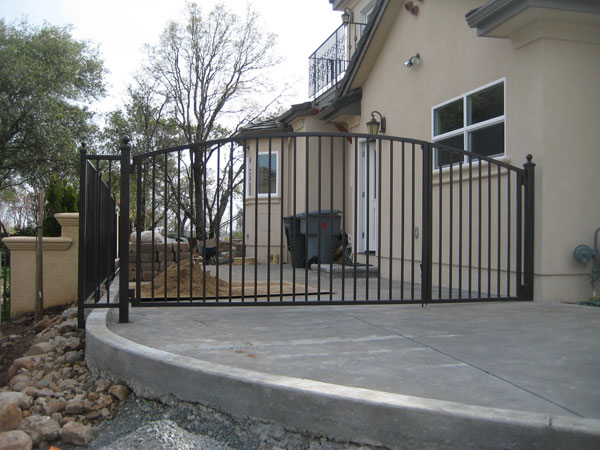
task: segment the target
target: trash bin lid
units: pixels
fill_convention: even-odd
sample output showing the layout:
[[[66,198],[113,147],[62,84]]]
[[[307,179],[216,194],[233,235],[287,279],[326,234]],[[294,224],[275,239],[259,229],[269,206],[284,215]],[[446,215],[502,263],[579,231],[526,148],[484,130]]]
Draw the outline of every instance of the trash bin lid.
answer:
[[[297,219],[298,218],[305,218],[308,216],[314,217],[317,216],[326,217],[331,215],[335,216],[337,215],[341,215],[341,211],[339,210],[321,210],[319,211],[313,211],[306,213],[302,213],[296,214]]]

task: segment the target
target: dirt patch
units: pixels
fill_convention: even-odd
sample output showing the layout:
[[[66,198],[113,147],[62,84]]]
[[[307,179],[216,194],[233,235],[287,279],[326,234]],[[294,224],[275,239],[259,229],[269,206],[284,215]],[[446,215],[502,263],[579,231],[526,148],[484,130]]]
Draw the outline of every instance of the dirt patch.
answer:
[[[297,293],[304,294],[307,289],[303,284],[296,283],[295,288],[291,282],[287,281],[282,282],[276,281],[269,283],[263,280],[254,281],[246,279],[243,286],[241,280],[229,283],[213,276],[209,270],[204,271],[203,263],[193,261],[191,266],[189,260],[184,260],[178,265],[171,265],[166,272],[166,296],[165,292],[165,273],[158,274],[154,280],[154,295],[152,291],[152,283],[142,284],[141,293],[142,298],[160,298],[160,297],[185,299],[190,297],[190,282],[191,284],[191,298],[226,298],[243,296],[247,297],[273,295]],[[308,286],[308,294],[318,294],[318,289]],[[322,290],[321,294],[326,293]]]
[[[37,333],[33,328],[34,322],[34,318],[33,313],[27,314],[20,318],[7,322],[0,323],[0,386],[4,386],[8,384],[8,370],[14,360],[24,355],[32,345]]]

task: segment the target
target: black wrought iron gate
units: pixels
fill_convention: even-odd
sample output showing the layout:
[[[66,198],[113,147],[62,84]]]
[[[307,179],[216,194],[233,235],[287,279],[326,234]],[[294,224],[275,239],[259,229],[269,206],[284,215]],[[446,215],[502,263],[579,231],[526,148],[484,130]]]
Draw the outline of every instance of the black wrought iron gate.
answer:
[[[127,300],[138,306],[208,306],[412,303],[523,300],[533,299],[533,258],[534,166],[529,155],[523,168],[463,150],[412,139],[344,133],[286,133],[242,135],[233,138],[193,144],[134,156],[131,164],[128,147],[123,145],[121,168],[135,178],[121,177],[121,191],[134,193],[130,208],[129,195],[121,195],[121,217],[134,217],[131,237],[128,221],[120,220],[120,277],[121,321],[127,321]],[[129,290],[129,282],[135,282],[135,289]]]

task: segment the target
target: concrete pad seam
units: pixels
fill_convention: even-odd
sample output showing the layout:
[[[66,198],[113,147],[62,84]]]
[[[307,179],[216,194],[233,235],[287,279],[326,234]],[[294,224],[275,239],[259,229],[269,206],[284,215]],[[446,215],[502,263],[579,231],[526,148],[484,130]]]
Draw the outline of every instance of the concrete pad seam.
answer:
[[[474,369],[482,372],[496,379],[509,384],[514,387],[562,409],[580,418],[585,418],[581,414],[543,395],[537,393],[514,382],[500,375],[491,372],[477,365],[441,350],[429,344],[419,341],[417,338],[394,331],[382,326],[374,324],[365,319],[355,317],[347,313],[343,312],[343,314],[370,325],[377,327],[390,333],[394,333],[401,337],[409,340],[414,343],[428,348],[442,355],[464,364],[465,364]]]

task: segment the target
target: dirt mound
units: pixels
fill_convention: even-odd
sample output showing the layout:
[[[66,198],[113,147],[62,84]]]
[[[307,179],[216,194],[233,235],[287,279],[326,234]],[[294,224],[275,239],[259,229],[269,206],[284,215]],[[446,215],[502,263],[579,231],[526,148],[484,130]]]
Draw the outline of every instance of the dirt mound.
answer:
[[[229,296],[229,284],[222,280],[218,280],[207,271],[203,271],[203,264],[199,262],[193,262],[191,266],[189,260],[185,260],[180,262],[179,266],[175,264],[169,267],[166,272],[166,284],[167,290],[166,297],[171,298],[178,298],[178,285],[179,287],[179,297],[184,299],[190,297],[190,279],[191,283],[192,297],[217,297],[217,283],[219,297]],[[161,273],[154,278],[154,297],[165,297],[165,273]],[[152,297],[152,282],[142,285],[141,294],[143,298],[148,298]],[[241,295],[241,289],[239,288],[232,288],[232,295]]]
[[[274,281],[269,284],[264,280],[258,280],[255,284],[253,279],[245,279],[243,286],[241,280],[233,280],[230,284],[211,275],[210,270],[205,272],[202,262],[193,262],[191,266],[189,260],[180,261],[179,267],[175,264],[169,267],[166,272],[166,296],[165,292],[165,272],[161,273],[154,278],[154,294],[152,294],[152,283],[143,283],[141,290],[141,298],[152,298],[189,299],[190,297],[198,299],[227,299],[231,293],[232,298],[249,297],[279,296],[280,294],[287,295],[294,293],[301,295],[305,293],[316,294],[317,290],[311,287],[306,287],[302,284],[293,285],[291,281]],[[190,279],[191,281],[191,294],[190,291]],[[322,290],[322,294],[327,292]]]

